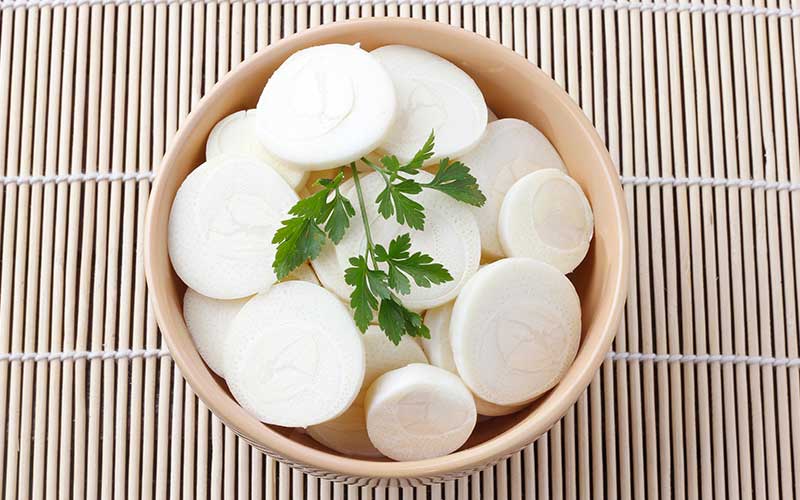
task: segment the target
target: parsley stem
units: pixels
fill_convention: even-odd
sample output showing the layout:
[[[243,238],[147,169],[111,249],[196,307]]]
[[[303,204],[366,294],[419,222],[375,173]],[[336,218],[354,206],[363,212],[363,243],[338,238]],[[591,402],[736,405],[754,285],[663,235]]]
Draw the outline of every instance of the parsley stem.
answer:
[[[366,158],[367,157],[362,157],[361,160],[363,162],[372,169],[380,174],[387,183],[389,183],[389,178],[388,178],[385,170]]]
[[[354,161],[350,165],[357,194],[359,203],[362,220],[364,227],[367,244],[367,252],[372,262],[374,269],[378,267],[373,253],[374,247],[369,222],[367,217],[365,204],[358,171]]]

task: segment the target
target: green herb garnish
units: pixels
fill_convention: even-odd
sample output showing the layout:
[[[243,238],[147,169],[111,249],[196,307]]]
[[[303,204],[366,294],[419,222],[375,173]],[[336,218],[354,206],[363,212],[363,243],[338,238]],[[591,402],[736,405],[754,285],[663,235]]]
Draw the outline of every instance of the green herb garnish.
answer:
[[[393,343],[398,344],[403,335],[429,338],[430,334],[420,315],[404,307],[398,295],[410,294],[412,280],[418,286],[425,288],[454,280],[449,271],[422,252],[411,253],[411,236],[407,233],[398,236],[389,243],[388,248],[373,242],[359,173],[354,162],[349,167],[352,173],[367,241],[366,253],[349,258],[349,266],[344,273],[345,282],[353,287],[350,297],[356,324],[363,333],[378,313],[378,325]],[[424,230],[425,216],[424,207],[411,197],[427,189],[434,189],[462,202],[475,206],[482,206],[486,200],[469,168],[460,162],[441,159],[437,173],[430,182],[422,183],[414,178],[434,153],[434,136],[433,131],[423,146],[408,163],[402,164],[393,154],[382,157],[379,165],[362,157],[363,162],[382,176],[385,186],[374,201],[378,206],[378,211],[386,220],[394,216],[397,222],[418,230]],[[283,221],[272,241],[278,245],[273,267],[279,280],[306,261],[316,259],[328,238],[335,245],[341,241],[355,212],[351,202],[340,193],[340,186],[344,178],[344,166],[334,178],[317,180],[321,190],[295,204],[288,213],[294,217]]]

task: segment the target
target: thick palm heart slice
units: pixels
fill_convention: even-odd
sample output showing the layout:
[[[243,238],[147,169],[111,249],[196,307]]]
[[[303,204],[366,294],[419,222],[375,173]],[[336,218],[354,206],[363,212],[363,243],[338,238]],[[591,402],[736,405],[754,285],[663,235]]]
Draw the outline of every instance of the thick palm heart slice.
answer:
[[[488,265],[478,271],[464,288],[455,303],[451,317],[450,334],[454,358],[459,374],[473,393],[485,400],[500,405],[514,405],[529,402],[551,388],[559,381],[574,359],[579,345],[581,328],[581,313],[578,295],[569,280],[557,268],[530,258],[507,258]]]
[[[482,93],[471,77],[452,63],[436,55],[421,49],[399,45],[391,45],[376,49],[372,53],[388,71],[396,88],[398,103],[398,116],[380,149],[397,156],[404,163],[411,159],[433,130],[436,138],[435,156],[428,163],[436,162],[439,158],[459,156],[477,144],[486,127],[488,116],[487,108]]]
[[[367,392],[365,403],[368,434],[375,447],[385,455],[396,460],[421,460],[446,455],[458,449],[464,444],[474,428],[477,416],[472,394],[457,376],[443,369],[425,364],[413,364],[383,374],[375,381]]]
[[[185,322],[200,355],[212,370],[221,377],[226,377],[223,362],[222,347],[229,332],[230,326],[241,309],[250,298],[226,300],[213,299],[200,294],[187,287],[183,302],[183,311]]]
[[[453,301],[425,312],[424,324],[429,327],[430,339],[420,339],[420,343],[430,363],[458,375],[458,371],[453,357],[450,339],[450,319],[453,307]],[[497,405],[484,400],[473,394],[478,414],[488,416],[499,416],[514,413],[525,405]]]
[[[579,185],[571,178],[557,169],[544,169],[529,174],[515,183],[507,193],[500,211],[498,232],[503,249],[508,256],[535,258],[554,266],[566,274],[573,271],[586,256],[593,234],[593,215],[589,203]]]
[[[382,142],[395,118],[396,110],[395,90],[389,75],[372,55],[352,45],[330,44],[301,50],[292,55],[275,71],[265,87],[257,106],[260,125],[260,140],[272,154],[290,163],[309,170],[321,170],[348,164],[373,150]]]
[[[489,123],[478,145],[459,159],[470,168],[487,200],[483,207],[473,207],[481,232],[481,243],[485,257],[497,258],[504,256],[498,237],[497,230],[498,218],[502,202],[508,189],[519,179],[531,172],[545,168],[556,168],[566,172],[565,167],[559,155],[544,135],[527,122],[515,119],[502,119]]]
[[[282,161],[268,152],[260,142],[258,130],[259,121],[256,115],[256,110],[242,110],[228,116],[216,124],[209,135],[206,146],[206,158],[210,159],[227,155],[247,156],[259,160],[277,172],[295,191],[304,184],[309,172]]]
[[[327,421],[341,415],[354,401],[362,385],[365,367],[365,356],[361,335],[344,305],[332,294],[321,287],[302,281],[288,281],[274,286],[269,291],[250,300],[242,309],[231,327],[224,353],[228,385],[233,395],[243,407],[263,422],[290,427],[305,427]]]
[[[430,309],[425,313],[424,324],[429,328],[430,334],[430,339],[420,339],[420,343],[430,363],[431,364],[457,374],[457,369],[453,358],[450,340],[450,334],[449,329],[453,303],[452,302]]]
[[[316,441],[344,455],[371,458],[375,458],[383,456],[372,444],[366,430],[366,421],[363,403],[363,392],[356,399],[344,413],[333,419],[307,428],[308,434]]]
[[[346,412],[333,420],[308,428],[308,433],[317,441],[343,454],[371,457],[382,456],[370,442],[367,432],[364,408],[364,397],[368,388],[377,377],[389,371],[414,363],[426,363],[427,359],[420,346],[410,337],[403,337],[399,345],[395,346],[377,326],[369,326],[363,337],[366,357],[366,368],[363,386],[357,398]]]
[[[168,241],[170,257],[176,272],[187,285],[206,296],[221,299],[242,298],[268,289],[276,280],[272,265],[276,247],[271,242],[275,231],[286,216],[288,210],[298,199],[296,194],[277,173],[250,158],[224,156],[208,161],[193,171],[186,179],[177,194],[170,215]]]
[[[293,280],[304,281],[317,285],[321,285],[319,280],[314,271],[308,263],[305,263],[300,266],[291,272],[285,279],[285,281]]]

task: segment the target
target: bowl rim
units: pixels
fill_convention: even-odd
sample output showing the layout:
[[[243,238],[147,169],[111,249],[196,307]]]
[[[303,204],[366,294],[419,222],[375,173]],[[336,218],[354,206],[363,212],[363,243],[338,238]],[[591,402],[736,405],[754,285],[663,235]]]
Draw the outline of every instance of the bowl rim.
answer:
[[[303,466],[312,474],[317,469],[330,473],[356,477],[385,478],[441,477],[481,468],[515,452],[534,441],[568,411],[588,385],[603,362],[615,336],[627,295],[630,267],[630,235],[627,209],[617,170],[604,144],[584,113],[562,88],[536,66],[514,51],[476,33],[436,22],[401,18],[371,18],[332,23],[289,36],[260,50],[224,76],[201,99],[174,136],[159,166],[159,171],[174,162],[181,148],[204,117],[202,112],[205,103],[230,90],[235,74],[243,72],[273,51],[302,45],[305,38],[333,36],[340,30],[379,28],[390,25],[453,37],[453,43],[489,43],[497,45],[497,60],[516,65],[523,61],[543,85],[589,138],[592,152],[600,161],[596,172],[613,196],[614,219],[620,235],[612,244],[618,265],[610,280],[614,292],[611,300],[610,313],[598,327],[601,333],[591,351],[578,353],[588,360],[573,374],[572,383],[560,397],[546,399],[531,416],[487,441],[442,457],[406,462],[376,462],[334,454],[298,443],[258,422],[238,422],[228,405],[213,404],[221,387],[198,383],[198,370],[181,350],[175,349],[168,330],[161,330],[171,355],[194,392],[229,428],[252,444],[284,461]],[[167,243],[155,234],[154,213],[165,188],[162,176],[157,175],[148,202],[145,223],[145,272],[157,322],[162,325],[169,314],[163,307],[167,299],[165,289],[155,284],[153,255],[157,247]]]

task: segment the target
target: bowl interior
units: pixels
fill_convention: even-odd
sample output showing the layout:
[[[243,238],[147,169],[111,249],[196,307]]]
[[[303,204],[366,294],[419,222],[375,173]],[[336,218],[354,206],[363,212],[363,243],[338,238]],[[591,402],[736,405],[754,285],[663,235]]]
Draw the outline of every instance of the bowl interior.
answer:
[[[455,472],[504,456],[527,444],[550,427],[582,393],[609,347],[619,319],[627,281],[627,224],[622,196],[615,169],[593,128],[562,90],[534,66],[502,46],[477,35],[436,24],[406,20],[371,20],[345,23],[318,28],[287,39],[257,54],[230,74],[203,100],[177,135],[161,167],[151,199],[148,216],[147,271],[159,323],[183,375],[206,404],[235,431],[259,447],[294,462],[328,471],[355,476],[428,476]],[[235,111],[254,107],[268,76],[290,55],[301,48],[324,43],[359,43],[368,50],[389,44],[404,44],[423,48],[450,60],[472,76],[484,94],[489,107],[500,117],[515,117],[532,123],[548,137],[563,159],[571,175],[582,186],[592,206],[595,218],[595,232],[590,252],[579,268],[569,276],[580,294],[583,316],[582,344],[575,362],[559,385],[522,412],[482,422],[462,450],[447,457],[416,462],[399,463],[342,457],[295,430],[261,424],[242,409],[228,393],[225,383],[205,366],[195,349],[182,318],[182,298],[185,286],[172,271],[167,252],[167,224],[169,211],[177,189],[189,172],[204,161],[205,141],[212,127],[222,118]]]

